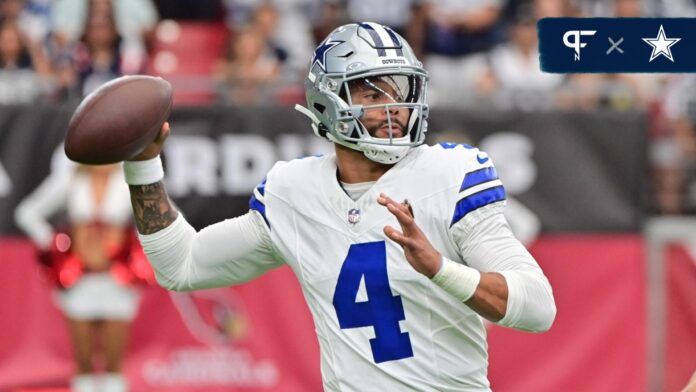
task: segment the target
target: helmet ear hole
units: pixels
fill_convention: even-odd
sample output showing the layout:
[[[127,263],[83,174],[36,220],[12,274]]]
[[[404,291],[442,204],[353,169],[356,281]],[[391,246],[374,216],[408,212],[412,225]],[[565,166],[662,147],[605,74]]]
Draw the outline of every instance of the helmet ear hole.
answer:
[[[339,94],[338,94],[341,99],[346,102],[349,102],[348,97],[347,84],[345,83],[343,83],[339,91]]]
[[[315,102],[313,105],[313,106],[319,113],[323,114],[326,108],[325,106]]]

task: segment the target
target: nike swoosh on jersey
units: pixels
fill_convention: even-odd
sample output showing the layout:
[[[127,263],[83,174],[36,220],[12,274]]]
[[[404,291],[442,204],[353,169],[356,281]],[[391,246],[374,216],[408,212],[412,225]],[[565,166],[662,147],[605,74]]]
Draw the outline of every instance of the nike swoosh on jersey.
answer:
[[[477,161],[481,164],[483,164],[489,160],[489,156],[488,158],[487,156],[482,158],[480,155],[477,155]]]

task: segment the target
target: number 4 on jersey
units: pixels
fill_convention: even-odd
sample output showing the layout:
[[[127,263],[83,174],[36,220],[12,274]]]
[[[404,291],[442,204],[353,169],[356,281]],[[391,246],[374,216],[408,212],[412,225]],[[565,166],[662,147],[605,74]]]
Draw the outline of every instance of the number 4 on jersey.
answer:
[[[413,353],[409,333],[400,331],[399,320],[405,320],[403,304],[400,295],[392,295],[387,273],[386,248],[384,241],[351,245],[340,272],[333,298],[333,302],[341,329],[364,327],[374,326],[375,338],[370,340],[373,357],[376,363],[412,357]],[[357,295],[363,276],[368,300],[363,302],[356,302]]]

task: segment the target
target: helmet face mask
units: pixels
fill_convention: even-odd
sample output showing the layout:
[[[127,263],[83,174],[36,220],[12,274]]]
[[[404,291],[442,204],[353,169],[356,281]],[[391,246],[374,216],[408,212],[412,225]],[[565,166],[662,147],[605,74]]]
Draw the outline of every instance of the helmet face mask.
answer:
[[[316,49],[305,85],[308,109],[300,110],[313,119],[315,132],[333,142],[364,153],[369,159],[382,163],[395,163],[406,155],[410,149],[423,143],[427,129],[428,107],[426,103],[427,74],[406,42],[389,28],[373,23],[361,23],[339,27]]]

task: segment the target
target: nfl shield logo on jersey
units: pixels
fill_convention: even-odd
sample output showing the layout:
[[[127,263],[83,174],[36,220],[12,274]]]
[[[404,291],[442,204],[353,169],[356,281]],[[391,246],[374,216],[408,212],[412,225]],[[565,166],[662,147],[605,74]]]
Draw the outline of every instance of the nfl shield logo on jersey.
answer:
[[[360,210],[355,208],[348,210],[348,222],[354,225],[358,223],[360,220]]]

